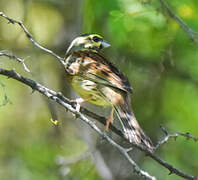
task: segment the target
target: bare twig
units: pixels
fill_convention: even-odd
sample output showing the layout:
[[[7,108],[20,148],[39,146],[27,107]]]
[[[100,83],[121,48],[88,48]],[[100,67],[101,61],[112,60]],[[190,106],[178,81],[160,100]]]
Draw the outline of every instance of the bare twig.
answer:
[[[30,72],[30,71],[25,64],[23,59],[20,58],[13,55],[8,54],[4,53],[3,49],[1,52],[0,50],[0,56],[4,56],[17,61],[17,62],[21,63],[25,71]]]
[[[170,138],[174,138],[176,140],[177,137],[180,136],[186,137],[187,139],[191,139],[195,141],[196,142],[198,142],[198,138],[194,136],[193,136],[189,133],[184,133],[178,132],[173,134],[169,134],[167,130],[163,127],[161,127],[162,131],[165,133],[165,137],[156,144],[155,149],[156,150],[162,145],[166,143]]]
[[[174,13],[169,6],[164,0],[159,0],[162,6],[167,12],[171,18],[173,18],[186,33],[193,42],[197,45],[198,45],[198,40],[196,39],[197,37],[195,36],[198,36],[198,32],[195,31],[186,24],[180,17],[175,14]]]
[[[50,54],[55,57],[62,63],[64,63],[64,59],[59,56],[52,51],[44,47],[35,41],[32,36],[22,22],[18,21],[8,17],[2,12],[0,12],[0,16],[8,20],[9,23],[13,24],[17,24],[21,27],[28,38],[36,47]]]
[[[0,67],[0,74],[1,74],[19,81],[35,90],[36,90],[47,97],[55,101],[73,113],[77,115],[76,116],[87,124],[105,139],[113,146],[121,152],[125,158],[129,161],[133,168],[136,173],[146,178],[154,180],[157,179],[146,172],[139,168],[139,167],[128,154],[129,150],[130,149],[124,148],[111,139],[111,138],[104,133],[96,126],[94,122],[85,117],[84,114],[85,114],[98,120],[104,124],[105,124],[105,119],[83,108],[81,109],[81,113],[77,112],[75,108],[71,102],[60,93],[51,90],[32,80],[22,76],[14,71],[15,70],[9,70],[1,69]],[[143,146],[134,144],[133,146],[134,146],[144,152],[153,159],[163,166],[169,170],[171,174],[175,174],[185,179],[194,180],[198,180],[198,177],[192,176],[185,173],[177,169],[160,158],[155,154],[149,150],[144,147]],[[0,11],[0,16],[1,16],[6,19],[12,24],[17,23],[24,31],[27,36],[34,45],[40,49],[54,56],[55,57],[64,65],[64,59],[60,57],[52,51],[38,44],[32,37],[32,36],[21,22],[12,19],[8,17],[1,12]],[[123,138],[127,141],[128,141],[123,134],[123,133],[113,126],[109,127],[117,134]]]
[[[190,133],[186,132],[188,133],[183,133],[179,132],[178,134],[181,136],[183,136],[187,138],[187,139],[191,139],[195,141],[196,142],[198,142],[198,138],[194,136],[193,137]]]
[[[176,138],[180,135],[177,133],[173,134],[168,134],[160,141],[159,141],[155,147],[155,150],[159,148],[160,146],[164,144],[171,138],[177,139]]]

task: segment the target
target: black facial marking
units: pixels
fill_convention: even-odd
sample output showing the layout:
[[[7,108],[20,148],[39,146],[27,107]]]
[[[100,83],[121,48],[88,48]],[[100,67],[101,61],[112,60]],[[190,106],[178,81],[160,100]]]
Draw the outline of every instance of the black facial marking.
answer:
[[[95,36],[92,38],[94,42],[98,42],[102,40],[102,39],[97,36]]]

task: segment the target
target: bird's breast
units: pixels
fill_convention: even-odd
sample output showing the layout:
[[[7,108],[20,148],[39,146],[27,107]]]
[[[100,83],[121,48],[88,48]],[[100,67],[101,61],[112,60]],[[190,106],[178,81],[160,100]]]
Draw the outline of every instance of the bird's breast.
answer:
[[[106,98],[102,95],[97,84],[97,83],[94,82],[83,78],[79,76],[73,76],[71,82],[71,84],[73,88],[77,93],[78,94],[88,102],[101,106],[110,106],[110,104]]]

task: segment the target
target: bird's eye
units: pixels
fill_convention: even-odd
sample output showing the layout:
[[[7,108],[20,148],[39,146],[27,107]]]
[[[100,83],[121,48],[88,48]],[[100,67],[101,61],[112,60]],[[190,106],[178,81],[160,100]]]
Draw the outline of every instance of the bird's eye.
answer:
[[[95,36],[92,38],[94,42],[98,42],[102,39],[96,36]]]

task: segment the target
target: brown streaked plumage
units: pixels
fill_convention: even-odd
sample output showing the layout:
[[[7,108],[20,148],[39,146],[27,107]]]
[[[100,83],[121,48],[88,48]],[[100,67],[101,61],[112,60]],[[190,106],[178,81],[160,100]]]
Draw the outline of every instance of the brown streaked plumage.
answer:
[[[151,140],[145,135],[143,131],[140,127],[132,111],[130,100],[130,94],[132,90],[131,86],[127,78],[110,62],[101,55],[99,51],[104,48],[107,44],[102,37],[95,34],[85,36],[81,36],[75,39],[71,44],[67,51],[65,61],[65,68],[67,72],[70,82],[75,91],[86,101],[97,105],[104,106],[111,106],[112,108],[111,116],[107,120],[106,128],[108,131],[109,124],[113,122],[113,112],[115,111],[122,125],[126,138],[128,138],[131,143],[144,145],[150,149],[154,149]]]

